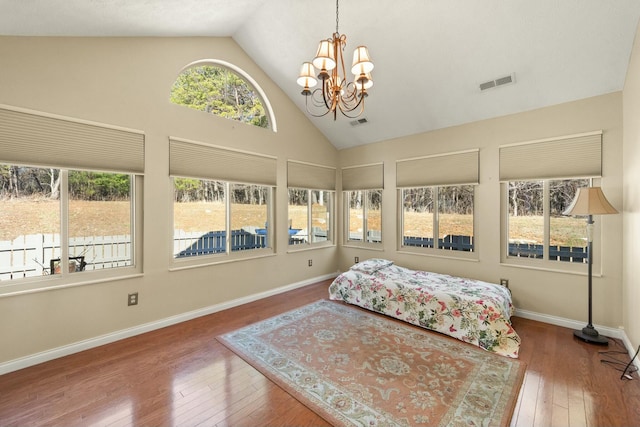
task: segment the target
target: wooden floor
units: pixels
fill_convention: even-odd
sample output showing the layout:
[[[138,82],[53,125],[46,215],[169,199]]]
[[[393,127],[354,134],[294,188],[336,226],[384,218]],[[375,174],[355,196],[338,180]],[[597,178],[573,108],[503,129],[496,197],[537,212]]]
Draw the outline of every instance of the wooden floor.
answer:
[[[216,341],[216,336],[302,305],[327,297],[327,281],[166,328],[0,376],[0,426],[271,426],[327,426],[326,422],[290,396]],[[622,345],[613,341],[608,348],[583,343],[573,338],[571,330],[515,317],[513,325],[522,338],[520,357],[529,366],[512,421],[514,426],[640,426],[640,381],[635,373],[632,381],[619,379],[621,374],[610,364],[601,363],[601,350],[622,350]],[[613,355],[628,362],[629,356]]]

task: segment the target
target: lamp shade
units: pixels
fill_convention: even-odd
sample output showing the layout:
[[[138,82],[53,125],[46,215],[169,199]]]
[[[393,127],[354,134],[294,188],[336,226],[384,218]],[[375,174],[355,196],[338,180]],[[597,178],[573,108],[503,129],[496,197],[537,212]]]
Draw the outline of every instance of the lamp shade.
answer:
[[[373,81],[372,77],[370,73],[367,73],[364,77],[366,78],[362,80],[360,79],[358,79],[359,84],[360,83],[364,80],[364,89],[368,89],[372,87],[373,85]],[[360,89],[360,86],[357,87]]]
[[[317,83],[317,80],[315,76],[315,71],[313,66],[310,62],[306,62],[302,64],[300,75],[297,80],[298,84],[303,87],[308,88],[314,87]]]
[[[353,55],[352,72],[355,76],[359,76],[361,74],[365,74],[369,73],[373,70],[374,66],[370,59],[367,47],[363,46],[358,46],[355,50]]]
[[[565,215],[592,215],[617,214],[618,212],[607,200],[600,187],[587,187],[585,188],[579,188],[575,197],[571,204],[563,213]]]
[[[316,57],[312,60],[314,67],[322,71],[323,70],[329,71],[336,67],[336,60],[334,50],[334,41],[330,39],[322,40],[319,44]]]

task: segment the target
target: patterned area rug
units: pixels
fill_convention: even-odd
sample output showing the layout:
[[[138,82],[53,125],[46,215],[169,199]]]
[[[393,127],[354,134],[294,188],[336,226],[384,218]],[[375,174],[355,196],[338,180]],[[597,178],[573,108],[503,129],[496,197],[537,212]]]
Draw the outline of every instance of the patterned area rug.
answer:
[[[323,300],[218,337],[221,342],[308,407],[334,425],[373,426],[496,426],[509,424],[524,376],[525,364],[519,361],[490,353],[468,344],[341,303]]]

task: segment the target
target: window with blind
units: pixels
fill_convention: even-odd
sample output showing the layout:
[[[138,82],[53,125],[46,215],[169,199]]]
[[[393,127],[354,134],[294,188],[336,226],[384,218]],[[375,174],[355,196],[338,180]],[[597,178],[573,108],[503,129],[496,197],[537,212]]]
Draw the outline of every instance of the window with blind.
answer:
[[[351,166],[342,169],[342,185],[344,197],[345,219],[344,241],[349,245],[376,247],[382,245],[382,222],[381,213],[384,182],[384,171],[382,163],[365,165]]]
[[[553,268],[563,264],[563,269],[576,270],[587,261],[585,219],[561,215],[574,198],[578,188],[590,186],[593,179],[599,179],[602,174],[602,131],[509,145],[500,147],[500,178],[503,191],[502,214],[503,222],[503,262]]]
[[[335,193],[336,168],[289,160],[287,164],[288,199],[288,210],[289,226],[287,231],[289,246],[297,248],[304,248],[315,245],[325,245],[333,242],[333,209]]]
[[[273,188],[276,183],[276,159],[270,156],[240,151],[171,137],[170,142],[170,160],[169,165],[174,189],[173,212],[173,258],[182,265],[199,265],[215,257],[224,259],[251,256],[274,252],[272,218]]]
[[[134,272],[141,272],[142,200],[141,194],[144,168],[144,135],[138,131],[6,106],[0,106],[0,206],[4,224],[0,232],[0,281],[11,285],[0,289],[1,293],[36,289],[79,281],[115,278]]]
[[[474,199],[475,187],[479,182],[479,150],[467,151],[434,155],[396,161],[396,184],[399,190],[399,210],[401,214],[399,247],[405,251],[431,253],[441,253],[442,250],[453,251],[457,254],[474,252]]]

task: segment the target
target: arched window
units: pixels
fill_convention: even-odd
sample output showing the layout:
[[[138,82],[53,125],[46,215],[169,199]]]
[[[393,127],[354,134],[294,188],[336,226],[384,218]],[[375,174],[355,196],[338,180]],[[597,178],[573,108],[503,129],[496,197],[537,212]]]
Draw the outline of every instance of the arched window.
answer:
[[[182,105],[194,109],[255,126],[276,130],[273,113],[264,93],[254,80],[245,72],[229,63],[215,60],[204,60],[195,62],[186,66],[178,76],[171,89],[170,100],[173,104]]]

